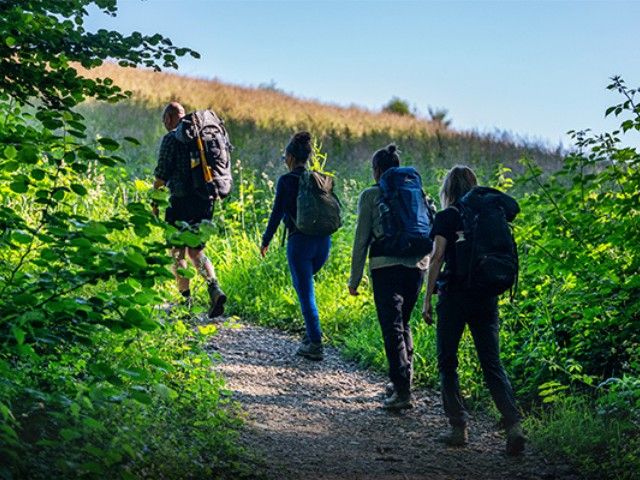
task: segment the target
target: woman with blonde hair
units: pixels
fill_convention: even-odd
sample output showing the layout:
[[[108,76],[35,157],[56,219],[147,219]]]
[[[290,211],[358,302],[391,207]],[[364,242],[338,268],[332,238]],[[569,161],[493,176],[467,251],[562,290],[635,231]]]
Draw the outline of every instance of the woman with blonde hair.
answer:
[[[502,422],[507,432],[506,450],[508,454],[515,455],[523,452],[526,439],[523,433],[513,391],[499,357],[499,330],[498,297],[470,287],[457,275],[456,262],[456,242],[465,241],[465,230],[461,214],[462,206],[460,201],[468,192],[477,187],[477,177],[469,167],[457,165],[447,173],[440,190],[440,198],[443,210],[437,213],[431,233],[434,245],[427,276],[427,287],[423,308],[423,318],[427,324],[433,324],[431,299],[434,293],[438,293],[437,312],[437,355],[444,411],[451,425],[451,431],[441,436],[440,440],[451,446],[461,446],[467,443],[468,435],[467,426],[468,416],[460,390],[457,372],[458,358],[458,346],[466,324],[471,332],[485,379],[495,403],[502,416]],[[517,203],[510,197],[496,190],[486,189],[491,191],[499,205],[503,205],[505,211],[518,211]]]

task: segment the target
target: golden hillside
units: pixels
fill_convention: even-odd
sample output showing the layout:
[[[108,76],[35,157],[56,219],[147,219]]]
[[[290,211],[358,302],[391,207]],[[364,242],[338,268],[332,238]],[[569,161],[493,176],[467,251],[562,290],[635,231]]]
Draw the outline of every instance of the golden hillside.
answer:
[[[242,87],[223,83],[216,80],[206,80],[187,77],[172,73],[156,72],[144,69],[123,68],[113,64],[106,64],[101,67],[81,72],[86,76],[92,78],[112,78],[119,87],[134,92],[134,99],[143,101],[155,106],[159,106],[171,100],[178,100],[190,108],[211,108],[223,116],[236,122],[247,122],[254,123],[259,127],[271,127],[277,125],[285,129],[310,128],[317,132],[359,136],[385,131],[390,134],[421,136],[432,136],[437,128],[434,123],[425,120],[391,114],[373,112],[354,107],[347,108],[324,104],[316,101],[304,100],[276,91],[266,89]]]

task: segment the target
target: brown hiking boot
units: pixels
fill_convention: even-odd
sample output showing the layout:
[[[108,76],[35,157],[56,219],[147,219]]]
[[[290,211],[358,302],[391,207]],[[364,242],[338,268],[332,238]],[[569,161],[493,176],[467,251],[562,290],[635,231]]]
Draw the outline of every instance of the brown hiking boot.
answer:
[[[506,450],[507,455],[515,456],[520,454],[524,451],[525,445],[527,440],[522,429],[521,423],[517,422],[507,429]]]
[[[392,394],[386,398],[383,402],[383,408],[387,410],[393,410],[395,411],[414,408],[411,402],[411,397],[410,393],[399,393],[398,391],[394,390]]]
[[[227,299],[227,297],[220,287],[218,282],[214,281],[208,284],[208,292],[210,300],[210,306],[208,312],[209,318],[214,318],[220,316],[224,313],[224,305]]]
[[[438,441],[444,443],[449,446],[459,447],[467,444],[468,440],[468,431],[466,427],[457,426],[453,426],[450,432],[442,434],[437,438]]]

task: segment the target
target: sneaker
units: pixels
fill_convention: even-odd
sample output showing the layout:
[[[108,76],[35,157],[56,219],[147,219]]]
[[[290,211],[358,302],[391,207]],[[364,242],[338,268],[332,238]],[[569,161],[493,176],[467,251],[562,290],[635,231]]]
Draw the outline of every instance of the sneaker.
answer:
[[[524,450],[525,444],[527,440],[522,429],[520,422],[518,422],[513,425],[507,429],[506,450],[507,455],[515,456],[521,454]]]
[[[383,401],[383,408],[387,410],[398,410],[409,409],[413,407],[411,401],[411,397],[410,393],[402,394],[394,390],[391,396],[390,396]]]
[[[214,281],[209,284],[207,288],[210,300],[210,306],[208,312],[208,317],[213,318],[220,316],[224,313],[224,305],[227,299],[226,294],[222,290],[217,282]]]
[[[450,432],[441,435],[436,439],[440,442],[450,446],[458,447],[466,445],[468,441],[468,431],[466,427],[453,426]]]
[[[393,382],[390,382],[385,385],[385,398],[391,397],[395,392],[396,391]]]
[[[304,340],[297,349],[296,354],[311,360],[322,360],[324,357],[324,352],[322,343],[318,342],[313,342],[309,341],[305,343]]]

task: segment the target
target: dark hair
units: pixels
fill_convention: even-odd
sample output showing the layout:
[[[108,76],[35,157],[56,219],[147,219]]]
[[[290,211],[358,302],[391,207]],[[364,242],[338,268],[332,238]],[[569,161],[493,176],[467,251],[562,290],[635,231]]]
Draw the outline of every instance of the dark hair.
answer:
[[[372,163],[374,168],[378,168],[381,174],[391,168],[395,167],[399,167],[400,163],[397,147],[395,144],[391,144],[386,147],[375,152],[372,159]]]
[[[284,150],[294,157],[298,163],[305,163],[310,157],[312,152],[311,135],[308,131],[302,131],[293,135],[293,136]]]

